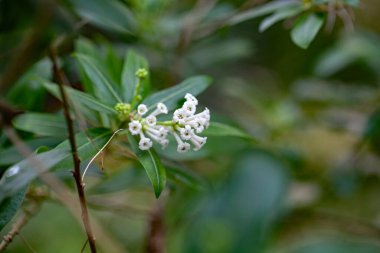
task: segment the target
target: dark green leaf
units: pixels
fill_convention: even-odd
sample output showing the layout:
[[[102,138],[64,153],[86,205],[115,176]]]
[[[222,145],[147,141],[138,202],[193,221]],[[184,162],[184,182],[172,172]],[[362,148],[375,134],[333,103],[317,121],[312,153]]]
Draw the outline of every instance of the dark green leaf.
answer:
[[[46,94],[46,90],[39,84],[38,78],[51,79],[51,64],[48,59],[44,58],[35,64],[24,74],[20,78],[14,85],[12,85],[6,95],[7,101],[14,106],[20,109],[35,111],[43,110],[43,103],[39,102],[43,100]]]
[[[246,133],[239,129],[222,123],[216,122],[211,122],[209,128],[205,130],[202,134],[206,136],[231,136],[245,138],[250,139],[254,139]]]
[[[177,104],[180,99],[183,99],[186,93],[190,93],[195,96],[205,90],[211,83],[211,78],[204,76],[197,76],[189,78],[177,85],[164,90],[158,92],[152,95],[147,98],[142,102],[148,106],[149,110],[154,108],[157,103],[162,102],[167,106],[169,110],[176,108]]]
[[[5,149],[0,150],[0,166],[9,165],[16,163],[24,159],[24,157],[19,152],[16,147],[12,146]],[[61,138],[48,138],[44,137],[46,138],[40,138],[27,141],[23,142],[32,150],[34,150],[42,146],[46,146],[53,147],[57,145],[61,140],[62,142]]]
[[[138,82],[138,79],[135,74],[139,68],[144,68],[148,70],[148,63],[145,58],[139,55],[130,49],[126,54],[122,74],[122,85],[121,90],[122,96],[125,102],[131,102],[134,93]],[[141,87],[147,87],[149,80],[149,78],[146,78],[141,85]]]
[[[16,213],[20,207],[25,197],[25,192],[26,194],[27,187],[25,187],[18,192],[0,202],[0,231],[4,228],[7,223],[11,220]]]
[[[161,162],[160,159],[154,150],[155,149],[146,150],[148,151],[143,151],[139,149],[138,144],[134,137],[128,133],[128,139],[130,143],[132,149],[135,153],[139,161],[144,168],[154,189],[155,194],[157,198],[159,197],[166,184],[166,171]]]
[[[79,13],[84,19],[102,28],[108,29],[112,31],[124,33],[129,33],[134,25],[134,19],[132,14],[130,10],[125,5],[118,1],[114,0],[102,1],[104,0],[94,0],[90,1],[82,0],[72,0],[72,2]]]
[[[121,102],[121,99],[115,90],[115,84],[114,87],[98,67],[92,58],[85,55],[80,54],[76,54],[76,57],[80,66],[86,74],[91,81],[94,86],[94,95],[105,103],[110,105],[114,105],[118,102]]]
[[[63,117],[57,115],[41,113],[26,113],[16,117],[13,121],[13,125],[18,129],[34,133],[40,136],[67,136],[67,130],[66,123]]]
[[[168,179],[175,182],[196,190],[204,190],[206,187],[204,180],[203,180],[192,172],[188,170],[169,167],[167,167],[167,173]]]
[[[86,109],[90,108],[95,111],[102,113],[111,114],[115,114],[116,112],[113,108],[101,102],[97,99],[88,94],[85,93],[78,90],[73,89],[69,87],[65,87],[66,92],[67,92],[70,99],[70,102],[75,106],[79,104],[81,105],[81,108]],[[55,96],[59,99],[61,99],[59,89],[57,84],[50,83],[46,82],[42,83],[46,89]]]
[[[316,14],[306,14],[302,16],[296,21],[295,25],[292,29],[291,33],[291,37],[294,43],[300,47],[304,49],[306,49],[314,39],[321,28],[324,22],[324,16]]]

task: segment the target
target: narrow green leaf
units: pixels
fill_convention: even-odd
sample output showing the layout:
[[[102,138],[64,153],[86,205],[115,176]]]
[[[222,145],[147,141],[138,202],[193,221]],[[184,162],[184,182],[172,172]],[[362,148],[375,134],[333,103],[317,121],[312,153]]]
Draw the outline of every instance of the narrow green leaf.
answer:
[[[31,181],[39,174],[44,172],[55,165],[61,160],[70,155],[67,151],[57,150],[53,150],[44,153],[31,155],[31,156],[14,165],[7,169],[0,181],[0,192],[2,193],[0,196],[0,201],[4,200],[7,197],[11,196],[27,185]]]
[[[294,43],[300,47],[304,49],[306,49],[314,39],[321,28],[324,22],[324,16],[316,14],[306,14],[302,16],[296,21],[296,25],[292,28],[291,33],[291,37]]]
[[[24,159],[24,157],[19,152],[16,147],[12,146],[5,149],[1,149],[0,152],[0,166],[8,166],[12,164],[16,163]],[[38,138],[23,142],[32,150],[35,150],[40,147],[43,146],[53,147],[57,145],[61,140],[61,138],[43,137],[45,138]]]
[[[162,102],[167,106],[169,110],[176,108],[177,104],[179,100],[183,99],[186,93],[190,93],[195,96],[205,90],[211,83],[211,78],[204,76],[198,76],[189,78],[177,85],[164,90],[158,92],[146,98],[142,103],[146,104],[149,110],[153,109],[157,103]]]
[[[21,205],[25,197],[27,187],[22,188],[20,191],[9,197],[0,202],[0,231],[4,228],[7,223],[12,219],[17,212]]]
[[[0,202],[5,198],[14,194],[24,187],[41,173],[51,169],[57,169],[72,168],[72,157],[71,150],[69,147],[68,141],[65,141],[52,150],[43,153],[31,155],[31,156],[14,165],[7,169],[0,181]],[[98,151],[108,140],[111,135],[110,131],[106,129],[93,129],[88,131],[86,135],[82,133],[76,135],[78,153],[81,161],[85,161],[89,159],[98,152]]]
[[[129,49],[125,56],[124,64],[122,74],[122,86],[121,91],[123,99],[127,102],[131,102],[132,100],[135,89],[138,82],[138,79],[135,74],[139,68],[144,68],[148,70],[148,63],[146,59],[135,52]],[[149,80],[149,78],[146,78],[141,85],[141,87],[147,87]]]
[[[158,198],[165,186],[166,182],[166,171],[154,149],[146,150],[148,151],[143,151],[139,149],[138,144],[134,137],[128,133],[128,139],[130,143],[132,149],[136,155],[139,161],[144,168],[146,172],[153,187],[155,194],[156,198]]]
[[[209,128],[205,130],[202,134],[206,136],[226,136],[239,137],[249,139],[253,139],[253,137],[252,137],[243,131],[235,127],[221,123],[217,122],[211,122]]]
[[[177,183],[179,183],[190,188],[201,191],[201,190],[205,190],[206,186],[206,184],[204,180],[203,180],[192,172],[188,170],[175,168],[167,167],[167,171],[168,179]]]
[[[276,12],[272,15],[266,18],[260,23],[259,30],[261,32],[265,31],[267,29],[276,23],[280,21],[294,16],[300,13],[303,9],[302,7],[298,5],[296,5],[283,9],[281,9]]]
[[[80,133],[76,134],[76,141],[78,153],[79,157],[81,161],[85,161],[89,159],[98,152],[101,148],[108,140],[112,134],[109,129],[101,128],[95,128],[85,133]],[[57,146],[54,150],[63,150],[71,155],[69,156],[61,160],[58,164],[54,166],[53,170],[72,168],[73,166],[73,160],[72,162],[70,142],[67,140]]]
[[[89,108],[90,108],[95,111],[102,113],[111,114],[115,114],[116,112],[113,108],[101,102],[97,99],[86,93],[73,89],[69,87],[65,87],[66,92],[67,92],[70,99],[74,104],[74,106],[78,104],[78,103],[82,105],[82,107]],[[56,97],[61,100],[61,96],[60,94],[58,85],[53,83],[44,82],[43,84],[46,89]]]
[[[104,1],[102,0],[94,0],[90,1],[84,0],[71,0],[74,6],[77,11],[83,18],[91,23],[96,25],[102,28],[116,32],[125,33],[130,33],[130,29],[132,29],[135,25],[134,16],[133,18],[132,12],[128,9],[126,5],[119,1],[113,0]]]
[[[255,18],[262,16],[267,15],[281,9],[292,6],[301,6],[301,2],[299,1],[294,0],[290,0],[288,1],[274,1],[263,5],[258,7],[254,7],[254,8],[241,13],[232,17],[228,22],[229,25],[235,25],[242,22]]]
[[[81,54],[76,54],[76,57],[80,66],[86,74],[91,81],[94,86],[94,95],[105,103],[110,105],[114,105],[118,102],[121,102],[121,99],[118,94],[115,90],[111,83],[101,71],[96,64],[93,59],[85,55]]]
[[[57,115],[42,113],[27,113],[20,115],[13,120],[13,125],[18,129],[25,131],[34,133],[40,136],[67,136],[67,130],[66,123],[63,117]]]

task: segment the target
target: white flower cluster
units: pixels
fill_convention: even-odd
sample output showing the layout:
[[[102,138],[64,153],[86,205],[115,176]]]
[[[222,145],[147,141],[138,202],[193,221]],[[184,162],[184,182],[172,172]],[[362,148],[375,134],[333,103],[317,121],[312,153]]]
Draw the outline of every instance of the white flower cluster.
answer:
[[[129,125],[129,130],[132,135],[140,135],[139,148],[142,150],[147,150],[151,148],[153,144],[152,140],[157,142],[164,148],[169,144],[168,134],[172,134],[178,143],[177,151],[182,153],[187,152],[190,148],[190,143],[194,144],[194,150],[197,151],[206,143],[207,137],[202,137],[197,135],[209,126],[210,118],[210,113],[207,108],[202,112],[196,114],[196,107],[198,103],[197,99],[192,95],[188,93],[185,97],[186,101],[181,108],[174,111],[172,121],[167,121],[161,122],[157,120],[157,116],[161,114],[167,114],[168,110],[164,103],[158,103],[155,110],[149,114],[147,106],[143,104],[140,104],[137,109],[137,113],[133,116]]]

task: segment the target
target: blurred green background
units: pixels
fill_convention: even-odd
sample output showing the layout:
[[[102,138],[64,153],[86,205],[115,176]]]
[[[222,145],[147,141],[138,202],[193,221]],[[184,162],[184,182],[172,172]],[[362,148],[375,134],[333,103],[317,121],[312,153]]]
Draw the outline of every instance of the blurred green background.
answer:
[[[235,137],[211,137],[203,150],[182,156],[166,153],[165,158],[174,160],[173,164],[186,168],[196,182],[172,179],[160,200],[155,199],[143,169],[124,161],[120,153],[105,159],[104,171],[100,174],[93,171],[86,186],[91,212],[113,239],[109,252],[156,252],[147,250],[152,221],[157,213],[165,252],[171,253],[228,253],[278,252],[301,253],[380,253],[380,88],[380,2],[376,0],[362,0],[354,12],[354,29],[347,29],[347,25],[338,18],[331,31],[322,30],[307,50],[303,50],[292,43],[289,33],[293,20],[286,20],[261,33],[258,29],[262,17],[245,21],[235,25],[211,29],[215,23],[239,11],[255,7],[268,1],[222,0],[218,1],[126,0],[122,1],[82,0],[61,1],[35,0],[1,0],[0,5],[0,47],[1,97],[20,110],[48,112],[59,110],[59,103],[51,97],[27,73],[32,73],[49,78],[51,74],[46,52],[49,45],[61,38],[60,56],[64,69],[77,88],[81,88],[75,63],[71,56],[78,38],[95,43],[103,55],[111,72],[121,68],[121,62],[115,61],[112,54],[122,58],[126,49],[132,48],[149,59],[153,91],[166,88],[191,75],[204,74],[214,77],[214,84],[199,97],[201,104],[210,108],[213,120],[229,123],[242,129],[256,141]],[[41,209],[15,239],[5,252],[53,252],[57,253],[80,252],[86,238],[81,226],[55,198],[44,201]],[[73,188],[69,173],[60,172],[59,176]],[[8,146],[3,134],[0,139],[3,150]],[[9,167],[1,163],[2,172]],[[2,233],[10,229],[11,223]]]

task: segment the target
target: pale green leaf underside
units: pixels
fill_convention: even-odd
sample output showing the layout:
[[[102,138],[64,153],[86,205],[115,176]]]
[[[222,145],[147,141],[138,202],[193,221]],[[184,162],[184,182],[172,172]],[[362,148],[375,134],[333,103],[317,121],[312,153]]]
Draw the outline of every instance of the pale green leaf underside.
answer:
[[[324,22],[324,18],[322,15],[314,14],[307,14],[302,16],[297,20],[297,21],[291,32],[291,37],[294,43],[300,47],[304,49],[306,49],[314,39],[321,28]]]

